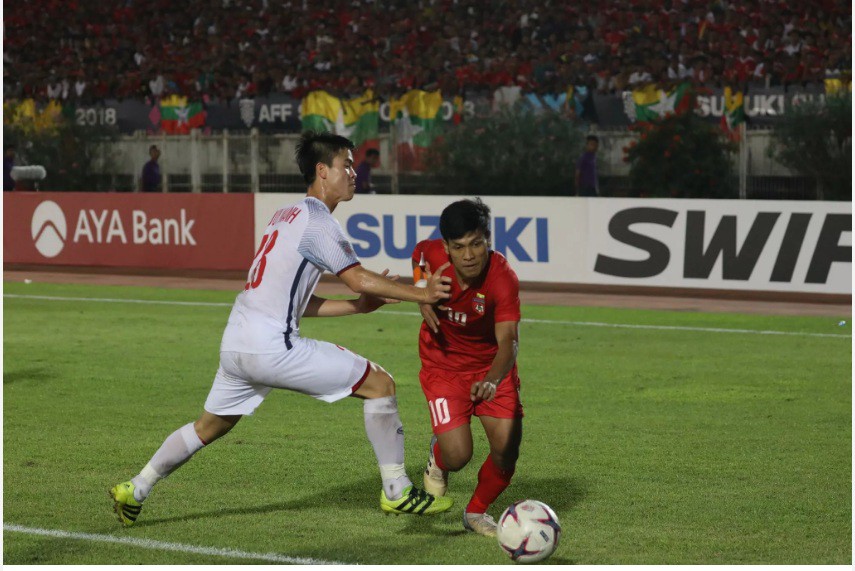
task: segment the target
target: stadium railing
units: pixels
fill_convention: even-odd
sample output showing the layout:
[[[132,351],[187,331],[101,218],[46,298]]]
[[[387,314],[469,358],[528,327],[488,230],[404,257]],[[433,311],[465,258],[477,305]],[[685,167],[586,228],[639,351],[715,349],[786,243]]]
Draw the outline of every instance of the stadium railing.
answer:
[[[248,133],[223,133],[206,135],[194,130],[190,135],[152,135],[140,133],[109,143],[112,160],[109,171],[98,174],[98,190],[138,191],[140,174],[148,156],[149,145],[156,144],[161,150],[160,163],[164,192],[248,193],[253,192],[303,192],[305,187],[293,158],[298,134],[264,134],[254,130]],[[733,159],[740,181],[740,197],[750,199],[816,199],[816,184],[812,179],[795,175],[768,154],[772,138],[770,130],[747,130]],[[629,183],[629,164],[623,160],[623,150],[638,134],[625,130],[592,131],[601,141],[598,157],[601,194],[605,196],[627,196],[631,191]],[[432,182],[421,173],[398,170],[398,160],[392,160],[393,143],[388,132],[379,135],[381,165],[372,171],[372,181],[378,194],[430,194]]]

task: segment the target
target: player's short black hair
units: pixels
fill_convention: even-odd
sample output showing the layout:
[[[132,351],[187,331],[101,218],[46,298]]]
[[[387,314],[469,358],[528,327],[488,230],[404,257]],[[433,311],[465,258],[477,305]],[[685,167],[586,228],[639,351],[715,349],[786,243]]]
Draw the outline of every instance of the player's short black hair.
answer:
[[[455,202],[447,206],[441,213],[439,226],[441,235],[446,242],[458,239],[471,232],[481,230],[486,238],[490,239],[490,208],[479,198],[473,199],[466,199]]]
[[[586,141],[592,141],[596,143],[599,143],[599,139],[597,136],[593,135],[589,135],[586,137]]]
[[[366,150],[365,156],[368,157],[376,156],[379,157],[380,153],[378,149],[374,148],[370,148]]]
[[[306,131],[302,133],[296,148],[296,160],[300,171],[309,186],[315,181],[315,166],[320,162],[331,167],[334,157],[343,149],[354,150],[354,144],[347,138],[327,132]]]

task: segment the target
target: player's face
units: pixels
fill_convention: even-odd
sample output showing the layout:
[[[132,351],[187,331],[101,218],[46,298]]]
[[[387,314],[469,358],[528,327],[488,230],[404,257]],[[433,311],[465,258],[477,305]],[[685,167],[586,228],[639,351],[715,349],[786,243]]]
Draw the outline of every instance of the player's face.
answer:
[[[340,201],[347,201],[352,199],[356,188],[356,173],[353,167],[353,156],[350,150],[344,149],[335,156],[332,162],[332,166],[328,168],[325,184],[327,194],[335,196]]]
[[[478,278],[486,267],[489,257],[489,241],[484,235],[482,231],[473,231],[456,240],[444,241],[445,249],[460,281],[467,282]]]

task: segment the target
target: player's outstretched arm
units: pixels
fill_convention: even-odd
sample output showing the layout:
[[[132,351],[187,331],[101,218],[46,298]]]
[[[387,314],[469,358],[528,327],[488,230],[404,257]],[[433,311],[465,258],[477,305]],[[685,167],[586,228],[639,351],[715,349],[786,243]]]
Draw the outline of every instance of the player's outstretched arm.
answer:
[[[358,307],[356,299],[344,300],[338,300],[328,299],[312,295],[303,314],[306,317],[333,317],[351,315],[359,313]]]
[[[473,383],[471,390],[471,397],[473,401],[483,400],[490,401],[495,397],[497,385],[512,369],[517,357],[519,334],[518,321],[507,321],[495,323],[495,334],[498,346],[498,350],[493,360],[491,367],[481,382]]]
[[[349,268],[339,275],[340,279],[355,293],[364,294],[381,298],[387,298],[418,303],[426,303],[431,304],[450,298],[450,278],[441,276],[442,272],[451,264],[447,262],[434,273],[428,275],[427,287],[421,288],[400,283],[363,267],[359,265]]]
[[[386,304],[400,303],[400,300],[389,298],[382,298],[363,293],[359,298],[346,300],[334,300],[312,295],[303,314],[308,317],[335,317],[372,312]],[[399,279],[397,275],[389,276],[389,270],[385,269],[381,275],[393,281]]]

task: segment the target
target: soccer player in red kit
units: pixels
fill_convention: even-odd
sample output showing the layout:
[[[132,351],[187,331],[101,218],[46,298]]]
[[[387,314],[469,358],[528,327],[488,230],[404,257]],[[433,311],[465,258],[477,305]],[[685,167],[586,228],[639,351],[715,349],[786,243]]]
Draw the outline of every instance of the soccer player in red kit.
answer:
[[[472,457],[471,416],[478,416],[490,445],[490,453],[479,470],[477,486],[463,514],[463,528],[488,536],[496,535],[496,522],[486,511],[510,483],[518,456],[522,432],[523,409],[520,400],[516,359],[518,348],[520,309],[518,279],[505,257],[490,249],[490,208],[479,199],[457,201],[444,209],[440,218],[441,239],[423,241],[417,244],[412,257],[416,280],[424,268],[438,268],[450,260],[451,264],[442,275],[452,278],[451,298],[437,305],[420,305],[424,321],[420,329],[419,348],[421,361],[420,382],[428,403],[434,433],[424,480],[426,490],[440,497],[447,492],[448,472],[461,470]]]

